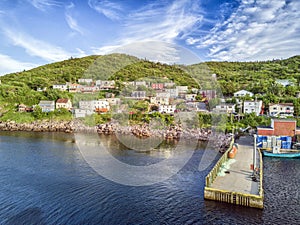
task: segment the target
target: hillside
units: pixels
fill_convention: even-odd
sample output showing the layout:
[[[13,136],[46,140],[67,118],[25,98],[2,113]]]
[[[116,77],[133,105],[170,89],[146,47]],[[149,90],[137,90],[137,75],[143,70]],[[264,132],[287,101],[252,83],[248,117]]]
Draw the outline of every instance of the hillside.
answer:
[[[264,93],[286,97],[293,97],[298,89],[298,85],[284,89],[273,82],[277,79],[289,79],[297,85],[300,81],[300,56],[296,56],[285,60],[277,60],[261,62],[208,62],[189,66],[169,65],[142,60],[135,57],[122,54],[113,54],[101,56],[91,56],[80,58],[75,58],[38,67],[31,70],[9,74],[1,77],[2,84],[0,86],[0,101],[5,105],[9,105],[21,103],[30,105],[37,104],[40,99],[55,99],[59,97],[68,97],[72,98],[72,94],[68,93],[64,93],[50,88],[53,84],[57,84],[69,82],[73,83],[80,78],[106,79],[113,80],[128,81],[137,80],[143,77],[157,77],[160,79],[173,81],[178,85],[186,85],[193,87],[210,88],[211,80],[211,74],[215,73],[221,86],[222,91],[224,95],[232,95],[236,90],[244,89],[257,93]],[[47,92],[36,92],[37,88],[43,88],[47,88]],[[199,80],[199,85],[191,78],[195,77]]]

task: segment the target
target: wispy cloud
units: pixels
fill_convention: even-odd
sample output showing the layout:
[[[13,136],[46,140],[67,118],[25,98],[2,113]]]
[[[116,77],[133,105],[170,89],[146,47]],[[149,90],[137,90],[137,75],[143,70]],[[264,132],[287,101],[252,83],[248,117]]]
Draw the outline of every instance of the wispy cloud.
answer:
[[[19,61],[14,59],[9,56],[1,54],[0,55],[0,62],[1,60],[0,69],[0,76],[4,75],[8,73],[14,72],[21,71],[25,69],[30,69],[36,67],[37,65],[32,63],[22,62]]]
[[[94,51],[96,53],[105,53],[115,51],[134,55],[141,58],[146,58],[155,61],[159,61],[169,63],[180,63],[182,60],[180,54],[181,53],[176,46],[176,41],[185,39],[188,35],[196,29],[197,24],[201,22],[203,18],[202,13],[197,1],[187,0],[176,0],[171,4],[164,1],[157,1],[144,7],[129,13],[126,19],[123,34],[120,39],[116,40],[112,45],[105,46]]]
[[[44,11],[49,8],[54,7],[60,6],[62,4],[58,1],[54,0],[27,0],[29,3],[37,9],[43,11]]]
[[[13,45],[21,47],[25,49],[28,54],[32,56],[36,56],[48,61],[56,61],[63,60],[71,56],[72,54],[67,52],[60,47],[55,46],[32,37],[19,31],[13,30],[6,28],[3,29],[5,35],[9,38]]]
[[[84,35],[83,27],[82,29],[78,24],[77,20],[72,16],[72,9],[74,9],[75,5],[72,3],[70,4],[66,7],[65,16],[66,21],[69,27],[73,30],[81,34],[82,35]]]
[[[208,56],[212,59],[217,60],[228,60],[232,61],[239,60],[264,60],[276,58],[283,58],[298,54],[300,50],[299,40],[300,36],[300,25],[294,21],[299,21],[300,17],[299,11],[300,7],[300,2],[297,0],[289,0],[291,1],[279,0],[270,1],[264,0],[242,0],[240,6],[233,12],[229,18],[216,24],[209,34],[202,38],[192,38],[187,41],[188,44],[195,45],[201,49],[209,48],[209,52]]]
[[[89,0],[88,3],[91,8],[102,14],[108,18],[112,20],[118,20],[120,19],[123,12],[123,8],[121,4],[120,3],[116,3],[108,0]]]
[[[127,31],[126,33],[128,37],[133,37],[134,39],[145,40],[145,39],[172,42],[177,39],[181,39],[193,31],[194,26],[198,23],[200,23],[203,18],[200,8],[196,1],[186,0],[176,0],[171,4],[167,4],[164,2],[158,1],[130,14],[127,21],[126,20]]]

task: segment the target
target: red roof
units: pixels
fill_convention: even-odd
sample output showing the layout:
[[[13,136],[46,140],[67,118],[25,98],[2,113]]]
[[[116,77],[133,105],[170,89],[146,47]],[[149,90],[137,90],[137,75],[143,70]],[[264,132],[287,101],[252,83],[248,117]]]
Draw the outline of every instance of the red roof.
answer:
[[[56,103],[67,103],[69,100],[70,99],[64,98],[60,99],[58,99]]]

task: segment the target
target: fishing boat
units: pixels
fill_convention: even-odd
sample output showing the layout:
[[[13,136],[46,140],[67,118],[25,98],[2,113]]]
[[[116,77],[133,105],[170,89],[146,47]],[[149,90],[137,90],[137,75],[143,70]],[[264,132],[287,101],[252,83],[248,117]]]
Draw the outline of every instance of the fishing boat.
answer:
[[[274,152],[263,150],[265,151],[262,151],[263,156],[269,157],[273,157],[288,158],[300,158],[300,152],[296,152],[294,151],[290,152],[286,152],[272,153]]]

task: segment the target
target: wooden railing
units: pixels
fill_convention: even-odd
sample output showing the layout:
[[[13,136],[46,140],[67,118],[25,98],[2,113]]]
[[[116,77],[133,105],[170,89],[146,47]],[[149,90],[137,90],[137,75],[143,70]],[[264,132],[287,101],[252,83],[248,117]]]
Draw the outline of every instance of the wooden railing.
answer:
[[[213,168],[210,172],[206,177],[205,187],[210,187],[213,182],[217,176],[223,163],[227,161],[228,159],[228,154],[231,149],[232,149],[234,143],[234,139],[233,137],[229,147],[226,151],[221,157]]]

